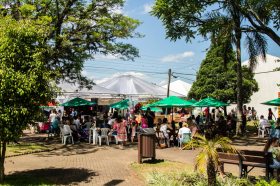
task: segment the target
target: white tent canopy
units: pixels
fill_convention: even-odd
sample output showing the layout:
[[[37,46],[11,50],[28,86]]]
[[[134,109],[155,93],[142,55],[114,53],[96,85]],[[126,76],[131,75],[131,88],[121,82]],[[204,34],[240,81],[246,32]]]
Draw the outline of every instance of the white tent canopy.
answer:
[[[265,61],[260,57],[258,57],[256,69],[255,67],[254,71],[255,75],[254,77],[258,83],[259,89],[259,91],[255,93],[251,96],[251,100],[249,103],[245,103],[247,107],[254,107],[257,112],[257,116],[264,115],[265,118],[267,118],[268,112],[268,108],[271,108],[277,118],[277,107],[271,106],[267,106],[260,103],[262,103],[269,100],[276,99],[278,96],[278,92],[280,92],[280,87],[277,86],[277,84],[280,84],[280,71],[272,71],[280,67],[280,58],[275,56],[269,55],[266,56],[266,61]],[[247,60],[242,63],[242,65],[244,65],[248,66],[249,61]]]
[[[62,92],[64,96],[69,97],[74,97],[93,98],[108,98],[115,97],[118,93],[112,90],[107,89],[103,87],[96,85],[94,85],[90,88],[92,89],[84,88],[80,89],[76,84],[72,84],[63,82],[58,85],[58,87],[60,87]]]
[[[178,93],[183,95],[186,96],[187,96],[189,91],[190,91],[192,85],[181,80],[177,80],[170,83],[170,90],[171,90]],[[167,84],[161,87],[167,88],[168,86]]]
[[[111,90],[118,92],[118,94],[129,95],[127,96],[148,97],[166,97],[167,93],[167,89],[151,83],[137,77],[130,75],[120,75],[120,76],[112,78],[106,81],[99,84],[98,85]],[[177,96],[184,97],[184,95],[171,91],[170,92],[170,96],[172,95]]]

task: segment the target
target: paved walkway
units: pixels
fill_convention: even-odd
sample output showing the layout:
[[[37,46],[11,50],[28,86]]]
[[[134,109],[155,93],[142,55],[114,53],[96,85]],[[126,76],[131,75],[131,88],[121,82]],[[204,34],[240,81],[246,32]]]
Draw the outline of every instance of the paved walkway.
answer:
[[[137,161],[137,145],[132,145],[122,150],[115,145],[98,147],[91,144],[84,143],[72,145],[62,145],[58,142],[53,141],[53,146],[57,149],[52,151],[7,158],[6,161],[6,174],[31,174],[39,177],[43,176],[58,185],[121,185],[145,185],[144,181],[138,178],[134,171],[130,168],[130,164]],[[193,164],[198,150],[186,150],[182,151],[177,148],[169,148],[165,149],[156,149],[156,158],[160,159],[176,161]],[[241,148],[248,147],[250,140],[235,140],[235,145]],[[237,176],[238,167],[225,166],[225,170],[233,173]],[[263,143],[259,141],[259,144],[255,146],[250,146],[250,149],[263,149]],[[264,175],[261,171],[257,169],[252,174]],[[256,145],[257,140],[252,139],[255,143]]]

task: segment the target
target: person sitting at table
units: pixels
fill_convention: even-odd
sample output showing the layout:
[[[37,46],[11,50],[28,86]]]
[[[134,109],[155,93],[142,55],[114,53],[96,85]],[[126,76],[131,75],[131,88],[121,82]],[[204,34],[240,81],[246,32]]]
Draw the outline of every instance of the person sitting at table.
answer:
[[[165,147],[168,146],[169,146],[169,139],[168,126],[168,122],[167,118],[164,118],[160,127],[160,130],[161,134],[159,136],[159,143],[164,145]],[[164,144],[163,142],[164,140]]]
[[[156,125],[155,131],[158,132],[160,131],[160,128],[163,122],[161,118],[158,118],[158,121]]]
[[[71,121],[70,119],[69,122],[70,120],[70,125],[68,122],[68,126],[69,125],[72,132],[72,137],[73,135],[74,142],[79,142],[80,141],[79,128],[78,130],[77,125],[72,122]],[[86,137],[85,141],[87,139]]]
[[[77,127],[77,129],[80,129],[81,123],[81,122],[78,116],[74,116],[73,125],[74,123]]]
[[[66,125],[70,126],[68,127],[63,126],[64,135],[69,135],[71,132],[73,137],[74,142],[79,142],[79,137],[78,132],[76,126],[76,125],[71,122],[71,119],[67,119],[65,125]],[[70,130],[70,131],[68,130],[69,128]]]
[[[173,119],[169,125],[168,124],[169,138],[173,145],[177,145],[173,143],[175,143],[176,136],[177,138],[176,133],[176,127],[175,122]]]
[[[268,132],[268,130],[271,126],[267,119],[266,120],[262,114],[260,117],[260,119],[259,126],[261,130],[264,130]]]
[[[169,135],[167,129],[168,131],[168,123],[167,118],[164,118],[162,123],[160,127],[160,130],[163,134],[166,139],[169,139]]]
[[[188,118],[187,121],[187,125],[188,123],[189,128],[191,131],[191,137],[193,138],[196,134],[198,131],[198,130],[197,126],[193,123],[192,118]]]
[[[93,123],[90,120],[88,116],[84,118],[84,122],[85,121],[83,124],[82,123],[80,128],[77,128],[80,136],[80,139],[84,140],[82,141],[87,141],[89,136],[90,131],[90,127],[91,128]]]
[[[92,123],[89,119],[89,117],[85,117],[84,120],[86,121],[82,124],[82,128],[84,128],[88,130],[92,127]]]
[[[188,128],[188,124],[187,123],[183,123],[183,127],[179,129],[178,134],[178,140],[179,144],[183,143],[183,135],[186,134],[191,134],[191,130]]]

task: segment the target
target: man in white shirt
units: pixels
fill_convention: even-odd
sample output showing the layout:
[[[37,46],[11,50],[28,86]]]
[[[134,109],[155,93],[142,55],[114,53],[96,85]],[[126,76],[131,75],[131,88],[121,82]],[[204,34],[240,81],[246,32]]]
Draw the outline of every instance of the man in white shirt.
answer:
[[[188,127],[188,124],[187,123],[183,123],[183,127],[179,129],[178,134],[178,141],[180,145],[180,149],[182,145],[182,144],[187,142],[191,140],[191,131]],[[189,134],[189,138],[188,136],[184,136],[184,134]]]
[[[184,132],[185,133],[191,133],[191,131],[188,127],[187,123],[183,123],[183,127],[179,129],[178,134],[179,138],[180,138],[184,137],[182,136]]]
[[[262,114],[260,117],[260,121],[259,126],[260,124],[261,129],[270,128],[271,126],[267,119],[266,120]]]

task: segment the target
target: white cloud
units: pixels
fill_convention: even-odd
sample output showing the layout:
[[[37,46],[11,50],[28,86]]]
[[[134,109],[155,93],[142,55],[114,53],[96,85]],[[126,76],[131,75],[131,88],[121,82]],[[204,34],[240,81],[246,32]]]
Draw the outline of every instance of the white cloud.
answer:
[[[153,3],[147,3],[149,4],[144,4],[143,9],[144,7],[144,9],[143,13],[146,14],[151,12],[153,5]]]
[[[116,55],[109,54],[107,55],[96,55],[95,58],[97,60],[114,60],[118,59],[118,56]]]
[[[194,52],[190,51],[188,51],[178,54],[169,55],[162,58],[161,59],[162,62],[176,62],[186,58],[194,56]]]
[[[104,78],[100,79],[96,79],[94,82],[97,84],[102,83],[110,79],[116,78],[117,77],[121,75],[130,75],[143,79],[148,79],[148,78],[145,74],[137,72],[130,71],[132,72],[127,72],[121,73],[119,72],[114,74],[109,77]]]

